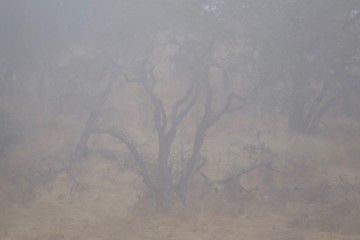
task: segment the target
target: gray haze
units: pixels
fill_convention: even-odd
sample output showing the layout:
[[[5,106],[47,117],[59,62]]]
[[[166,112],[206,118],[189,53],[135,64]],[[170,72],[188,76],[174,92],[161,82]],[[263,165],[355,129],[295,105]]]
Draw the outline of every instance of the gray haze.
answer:
[[[339,239],[345,234],[351,239],[358,239],[360,232],[354,225],[360,218],[360,151],[360,2],[356,0],[198,0],[10,0],[0,2],[0,239],[63,239],[121,239],[147,239],[148,234],[156,234],[151,226],[139,219],[139,214],[160,229],[160,239],[183,239],[186,231],[201,239],[247,235],[251,239],[260,239],[254,229],[233,227],[229,221],[223,224],[230,232],[221,232],[215,222],[224,217],[233,217],[235,225],[248,226],[252,217],[268,227],[261,233],[276,239]],[[155,216],[189,224],[175,227],[158,221]],[[82,219],[90,223],[74,222],[68,219]],[[275,223],[276,216],[281,216],[286,220]],[[42,214],[53,216],[41,222]],[[84,230],[73,230],[71,223]],[[28,213],[24,218],[19,214],[22,210]],[[55,233],[46,232],[42,229],[53,229]],[[13,219],[2,217],[2,211]],[[98,229],[98,237],[91,229]]]

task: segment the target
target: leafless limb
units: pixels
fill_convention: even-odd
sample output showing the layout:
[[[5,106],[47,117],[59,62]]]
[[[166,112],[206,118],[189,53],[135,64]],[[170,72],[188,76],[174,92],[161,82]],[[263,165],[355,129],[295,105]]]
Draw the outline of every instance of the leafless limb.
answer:
[[[145,184],[151,186],[153,184],[151,179],[146,168],[146,165],[144,159],[143,159],[138,151],[136,146],[133,140],[125,133],[121,131],[117,131],[108,129],[96,129],[92,131],[92,133],[97,134],[106,134],[111,136],[119,141],[124,144],[127,148],[132,157],[131,159],[134,161],[136,166],[138,167],[139,173],[143,178]]]

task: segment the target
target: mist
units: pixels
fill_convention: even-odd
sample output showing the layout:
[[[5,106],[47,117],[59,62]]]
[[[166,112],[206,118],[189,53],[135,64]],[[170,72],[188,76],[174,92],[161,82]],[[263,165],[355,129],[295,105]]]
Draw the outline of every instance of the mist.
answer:
[[[265,236],[276,239],[358,239],[360,234],[357,226],[360,219],[360,60],[360,3],[356,1],[317,0],[307,1],[285,0],[207,0],[195,1],[135,0],[39,0],[33,1],[13,0],[0,2],[0,239],[7,239],[177,239],[192,238],[259,239]]]

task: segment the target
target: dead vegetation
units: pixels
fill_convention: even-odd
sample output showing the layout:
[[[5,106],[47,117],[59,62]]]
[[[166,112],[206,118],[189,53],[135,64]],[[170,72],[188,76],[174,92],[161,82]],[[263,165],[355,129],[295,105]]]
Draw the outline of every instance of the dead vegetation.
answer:
[[[360,188],[356,146],[360,139],[354,136],[348,138],[335,132],[324,135],[290,137],[252,128],[234,126],[242,135],[229,135],[219,132],[215,129],[209,133],[209,137],[202,152],[205,159],[200,171],[191,179],[188,195],[188,203],[185,207],[181,202],[174,202],[167,214],[159,215],[141,179],[136,173],[136,166],[131,166],[127,149],[112,138],[94,135],[88,142],[88,150],[86,159],[74,163],[72,171],[74,179],[69,176],[67,167],[68,155],[63,152],[71,152],[71,142],[77,134],[72,130],[63,131],[63,126],[78,127],[73,118],[64,118],[52,124],[52,130],[38,128],[19,143],[13,145],[2,159],[1,178],[1,211],[7,216],[13,216],[5,222],[0,232],[5,239],[16,239],[22,231],[28,236],[46,239],[63,239],[80,234],[73,230],[61,230],[61,225],[77,224],[85,229],[82,237],[91,232],[89,227],[100,221],[103,229],[112,232],[104,239],[117,239],[115,235],[124,232],[131,238],[144,237],[147,232],[155,234],[155,223],[162,224],[162,234],[178,231],[174,238],[188,232],[203,238],[209,230],[213,235],[222,234],[234,237],[238,232],[236,224],[247,226],[252,222],[256,222],[254,228],[242,228],[242,232],[249,232],[249,239],[257,238],[250,232],[262,230],[264,235],[269,234],[280,239],[286,239],[290,236],[296,239],[308,239],[316,233],[318,239],[327,239],[330,235],[335,239],[342,239],[346,235],[348,239],[356,239],[360,233],[356,223],[360,217]],[[153,159],[154,146],[148,143],[139,147],[142,154],[148,154],[147,168],[151,171],[157,171]],[[35,224],[44,224],[50,229],[48,233],[30,232],[33,220]],[[34,219],[46,212],[52,216],[55,225]],[[138,233],[135,229],[137,224],[143,224],[144,229]],[[82,219],[89,222],[85,225],[70,219]],[[113,221],[121,225],[122,230],[117,231]],[[181,151],[182,144],[176,142],[175,146]],[[28,215],[23,218],[20,213],[25,211]],[[86,214],[87,210],[96,212]],[[228,132],[233,132],[230,125]],[[139,131],[137,138],[142,137]]]

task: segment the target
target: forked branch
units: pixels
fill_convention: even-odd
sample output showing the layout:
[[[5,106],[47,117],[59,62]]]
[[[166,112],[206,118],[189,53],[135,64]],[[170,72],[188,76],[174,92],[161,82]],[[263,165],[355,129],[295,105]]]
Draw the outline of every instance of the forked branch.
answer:
[[[126,134],[124,132],[107,129],[96,129],[92,131],[92,133],[97,134],[106,134],[116,139],[125,145],[130,153],[132,158],[139,170],[140,175],[142,176],[145,184],[151,186],[152,186],[152,182],[150,177],[147,171],[144,159],[143,159],[138,151],[136,146],[132,139]]]

